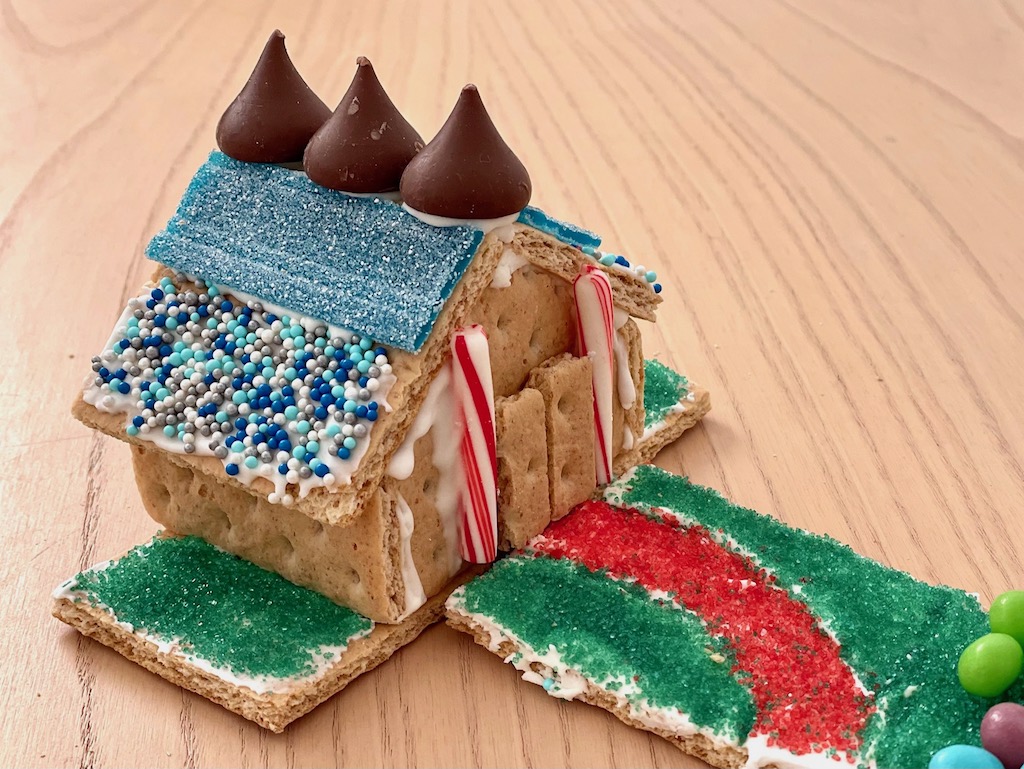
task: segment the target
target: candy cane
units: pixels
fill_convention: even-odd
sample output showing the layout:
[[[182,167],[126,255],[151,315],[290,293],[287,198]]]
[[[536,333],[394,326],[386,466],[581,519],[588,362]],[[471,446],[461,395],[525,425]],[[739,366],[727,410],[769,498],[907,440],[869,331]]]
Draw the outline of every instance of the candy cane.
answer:
[[[613,348],[614,338],[614,311],[610,281],[606,274],[595,265],[585,265],[574,281],[578,354],[582,357],[589,356],[592,362],[593,407],[595,431],[595,463],[597,482],[600,486],[612,481],[612,424],[612,397],[614,366]]]
[[[462,475],[459,536],[460,553],[464,560],[474,563],[488,563],[496,559],[497,523],[497,472],[492,375],[490,365],[488,339],[482,325],[472,325],[456,331],[452,339],[453,383],[460,414],[461,448],[464,471]]]

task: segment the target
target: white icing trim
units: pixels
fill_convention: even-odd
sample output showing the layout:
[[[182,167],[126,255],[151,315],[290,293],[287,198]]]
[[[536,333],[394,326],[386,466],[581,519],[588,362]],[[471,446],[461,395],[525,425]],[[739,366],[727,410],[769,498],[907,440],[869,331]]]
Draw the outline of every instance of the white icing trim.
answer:
[[[398,621],[404,619],[424,604],[427,600],[414,560],[411,549],[411,541],[414,530],[415,520],[412,512],[401,493],[396,493],[396,510],[399,521],[401,569],[404,588],[404,609]]]
[[[402,207],[406,212],[427,224],[436,227],[447,227],[462,226],[477,229],[487,233],[498,228],[511,225],[517,221],[520,212],[501,217],[490,219],[463,219],[438,216],[418,211],[407,204],[403,202]]]

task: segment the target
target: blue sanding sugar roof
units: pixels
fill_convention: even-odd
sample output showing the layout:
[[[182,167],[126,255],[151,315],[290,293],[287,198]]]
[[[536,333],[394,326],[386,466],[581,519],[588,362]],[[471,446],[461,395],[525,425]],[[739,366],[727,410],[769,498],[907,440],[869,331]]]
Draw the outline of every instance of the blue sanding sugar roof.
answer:
[[[581,248],[595,249],[599,247],[602,239],[597,234],[573,224],[562,221],[549,216],[538,208],[527,206],[520,214],[518,221],[543,232],[569,245]]]
[[[147,256],[172,268],[369,337],[380,343],[415,352],[422,346],[444,304],[463,275],[484,235],[481,231],[466,227],[437,228],[423,223],[390,201],[353,197],[318,186],[301,173],[273,165],[243,163],[214,151],[192,179],[173,219],[147,246]]]

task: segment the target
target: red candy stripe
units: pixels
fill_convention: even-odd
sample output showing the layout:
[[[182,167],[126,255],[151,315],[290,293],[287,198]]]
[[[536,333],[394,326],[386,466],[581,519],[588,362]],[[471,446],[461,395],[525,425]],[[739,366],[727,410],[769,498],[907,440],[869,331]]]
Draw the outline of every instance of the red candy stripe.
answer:
[[[635,510],[615,508],[603,502],[587,502],[549,528],[532,546],[554,557],[568,558],[594,571],[605,569],[614,577],[634,580],[648,589],[668,592],[707,623],[709,635],[724,638],[735,655],[734,674],[751,689],[759,715],[752,734],[767,735],[769,743],[799,754],[830,750],[853,751],[861,744],[861,733],[874,708],[872,699],[860,690],[852,672],[841,658],[839,645],[819,627],[807,606],[774,585],[774,578],[747,558],[718,545],[707,530],[697,525],[682,528],[656,521]]]
[[[463,464],[462,485],[460,492],[459,547],[462,559],[474,563],[488,563],[496,558],[497,522],[497,473],[493,394],[487,337],[482,326],[473,325],[455,332],[452,341],[453,382],[458,405],[461,454]]]

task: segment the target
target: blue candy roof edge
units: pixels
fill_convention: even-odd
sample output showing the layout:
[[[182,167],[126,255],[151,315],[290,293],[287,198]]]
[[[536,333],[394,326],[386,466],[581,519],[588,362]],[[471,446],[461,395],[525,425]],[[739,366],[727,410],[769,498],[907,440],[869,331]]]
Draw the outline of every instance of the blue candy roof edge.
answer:
[[[528,206],[520,213],[517,221],[543,232],[571,246],[582,248],[597,249],[601,243],[601,238],[595,233],[579,226],[551,217],[539,208]]]

